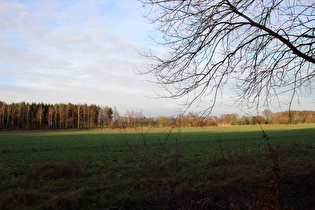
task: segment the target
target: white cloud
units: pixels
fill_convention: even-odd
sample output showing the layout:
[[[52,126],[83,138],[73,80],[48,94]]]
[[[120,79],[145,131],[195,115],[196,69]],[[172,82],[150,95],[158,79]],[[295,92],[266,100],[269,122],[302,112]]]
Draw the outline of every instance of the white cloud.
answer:
[[[144,62],[136,50],[143,52],[149,39],[146,34],[147,26],[138,10],[137,2],[123,0],[119,1],[52,1],[37,1],[17,2],[4,1],[0,6],[0,80],[0,90],[1,100],[9,102],[20,102],[18,101],[53,103],[92,103],[103,105],[117,106],[123,114],[128,110],[145,110],[147,115],[156,115],[160,110],[170,115],[176,104],[169,100],[168,104],[163,100],[150,100],[145,96],[151,94],[152,89],[156,87],[137,78],[134,72],[135,67],[141,66]]]
[[[0,100],[10,103],[19,101],[53,103],[91,103],[102,105],[116,106],[123,115],[127,110],[142,111],[146,116],[167,115],[175,115],[180,108],[175,101],[167,99],[149,99],[145,96],[153,95],[153,90],[160,91],[155,85],[142,81],[134,73],[135,68],[144,68],[146,61],[136,51],[142,52],[155,45],[148,36],[148,31],[152,31],[152,27],[148,25],[141,14],[139,1],[121,0],[111,0],[99,1],[95,0],[65,1],[39,1],[35,0],[23,1],[2,1],[0,6]],[[224,112],[235,112],[224,110]]]

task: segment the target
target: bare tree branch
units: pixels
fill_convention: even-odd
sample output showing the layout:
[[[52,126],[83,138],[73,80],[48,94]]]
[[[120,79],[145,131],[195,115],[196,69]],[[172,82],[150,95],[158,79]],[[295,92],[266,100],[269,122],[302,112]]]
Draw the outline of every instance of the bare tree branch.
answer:
[[[312,87],[311,83],[314,78],[315,50],[314,46],[315,38],[315,0],[251,0],[247,1],[239,0],[142,0],[144,8],[150,8],[150,13],[146,15],[163,35],[163,39],[157,43],[168,48],[168,53],[161,55],[146,54],[152,61],[150,68],[139,73],[153,75],[156,83],[160,84],[168,93],[167,97],[175,98],[190,97],[187,107],[196,101],[212,96],[212,101],[207,111],[211,111],[216,102],[218,96],[226,84],[234,83],[233,88],[238,95],[235,102],[240,105],[245,105],[258,108],[284,92],[291,92],[292,99],[298,95],[298,91],[306,87]]]

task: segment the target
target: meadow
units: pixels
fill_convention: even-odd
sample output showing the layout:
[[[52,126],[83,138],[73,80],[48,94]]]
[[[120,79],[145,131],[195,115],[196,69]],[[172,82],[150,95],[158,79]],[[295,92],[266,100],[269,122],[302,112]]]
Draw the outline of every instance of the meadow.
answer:
[[[275,160],[275,156],[270,152],[266,141],[262,136],[262,129],[257,126],[247,126],[167,129],[157,128],[144,128],[120,130],[77,130],[55,131],[22,131],[0,132],[0,170],[1,174],[0,201],[0,209],[22,208],[29,209],[100,209],[144,209],[154,207],[161,209],[229,209],[264,207],[279,205],[279,198],[273,200],[269,197],[277,197],[268,183],[273,180],[273,174],[268,171],[268,167]],[[314,144],[315,124],[301,124],[299,125],[264,125],[263,128],[269,138],[279,163],[285,189],[281,199],[288,207],[307,208],[314,206],[314,173],[315,165]]]

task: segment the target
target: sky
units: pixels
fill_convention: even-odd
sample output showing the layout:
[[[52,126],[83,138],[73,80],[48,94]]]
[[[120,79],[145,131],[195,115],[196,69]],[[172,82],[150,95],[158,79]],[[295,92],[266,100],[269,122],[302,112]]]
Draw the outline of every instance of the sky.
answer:
[[[157,98],[155,93],[164,91],[156,85],[146,81],[136,73],[137,69],[145,68],[149,61],[138,53],[153,50],[160,50],[149,36],[159,36],[154,29],[143,16],[140,2],[136,0],[31,0],[0,0],[0,100],[7,103],[18,102],[54,103],[93,104],[114,107],[123,115],[128,111],[142,112],[145,116],[175,116],[185,108],[181,106],[183,101],[168,99]],[[224,98],[213,110],[213,114],[218,116],[224,113],[245,113],[238,107],[234,107],[228,98]],[[307,97],[299,97],[300,103],[295,103],[292,109],[299,110],[315,110],[314,94]],[[190,110],[196,112],[206,107],[211,102],[205,100]]]

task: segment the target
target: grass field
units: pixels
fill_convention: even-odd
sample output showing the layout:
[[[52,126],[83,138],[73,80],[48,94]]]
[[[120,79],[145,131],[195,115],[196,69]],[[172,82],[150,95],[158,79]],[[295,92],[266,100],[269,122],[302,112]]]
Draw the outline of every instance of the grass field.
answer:
[[[268,147],[262,136],[262,132],[260,126],[242,126],[236,127],[187,128],[177,129],[149,129],[69,131],[60,131],[0,132],[0,164],[1,176],[0,209],[16,208],[61,209],[97,209],[101,208],[105,209],[150,208],[154,206],[160,209],[209,209],[237,208],[246,206],[255,207],[257,200],[265,200],[261,205],[272,205],[273,200],[269,198],[273,192],[269,187],[261,184],[270,181],[271,177],[266,171],[273,159],[268,151]],[[314,186],[309,184],[314,184],[314,144],[315,124],[310,124],[301,125],[267,125],[263,127],[279,157],[281,173],[288,189],[284,191],[283,199],[295,208],[307,208],[314,205]],[[263,189],[263,196],[259,192]]]

